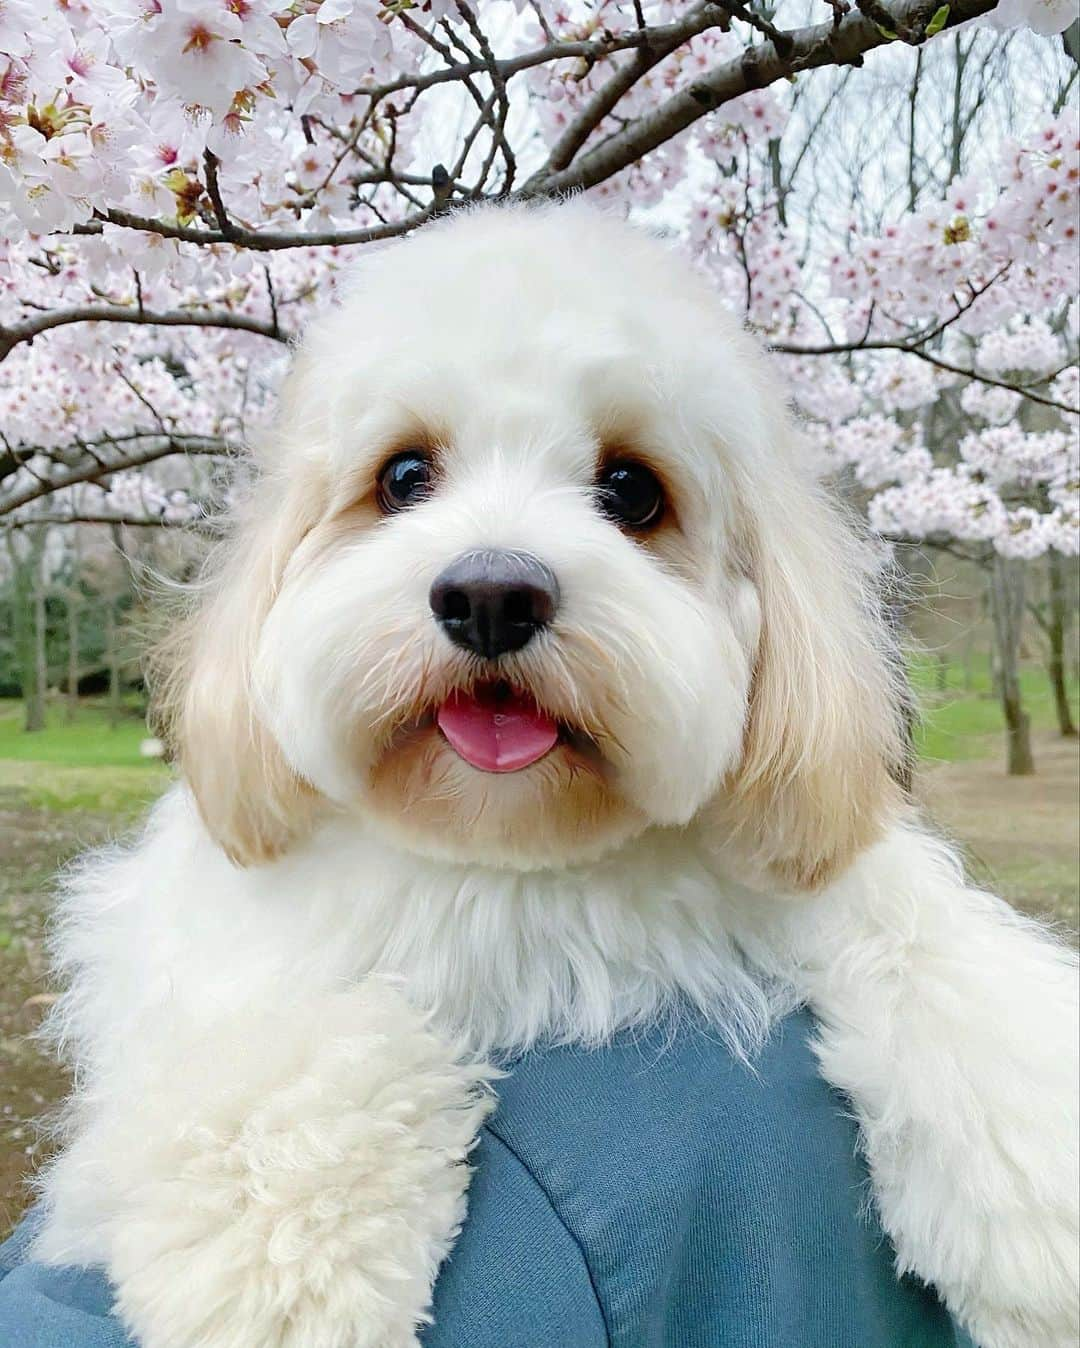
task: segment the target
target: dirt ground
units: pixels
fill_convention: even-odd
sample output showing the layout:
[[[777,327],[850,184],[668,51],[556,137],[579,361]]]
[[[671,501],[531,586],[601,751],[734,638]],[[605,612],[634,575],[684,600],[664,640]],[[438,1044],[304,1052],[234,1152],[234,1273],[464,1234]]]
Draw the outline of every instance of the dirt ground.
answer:
[[[937,765],[923,771],[918,787],[934,821],[964,847],[970,874],[977,883],[1004,896],[1026,911],[1059,923],[1074,942],[1080,922],[1078,903],[1080,884],[1080,739],[1065,740],[1047,732],[1033,737],[1037,774],[1027,778],[1009,778],[1005,771],[1003,752],[997,749],[991,757]]]
[[[15,790],[5,789],[0,775],[0,1239],[13,1224],[29,1199],[23,1178],[35,1169],[48,1148],[38,1121],[66,1090],[66,1074],[46,1051],[29,1038],[53,999],[48,983],[45,931],[52,876],[70,856],[106,836],[113,824],[112,817],[22,807]]]
[[[30,1199],[26,1181],[47,1154],[48,1145],[36,1122],[64,1094],[65,1074],[30,1037],[53,997],[46,978],[45,934],[52,874],[68,857],[117,830],[115,816],[83,811],[28,808],[15,778],[0,761],[0,1240]],[[1026,779],[1008,779],[999,755],[931,767],[923,771],[918,788],[939,825],[964,844],[973,878],[1033,913],[1053,919],[1075,940],[1078,918],[1078,859],[1080,839],[1078,744],[1043,735],[1036,740],[1038,776]]]

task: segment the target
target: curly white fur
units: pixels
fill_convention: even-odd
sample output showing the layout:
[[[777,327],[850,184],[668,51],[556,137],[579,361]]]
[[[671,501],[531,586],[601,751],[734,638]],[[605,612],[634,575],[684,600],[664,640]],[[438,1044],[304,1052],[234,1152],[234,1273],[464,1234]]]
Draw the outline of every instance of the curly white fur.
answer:
[[[131,844],[87,861],[69,881],[56,952],[68,986],[50,1025],[77,1068],[65,1150],[47,1177],[43,1256],[108,1265],[125,1322],[149,1348],[405,1348],[424,1319],[434,1276],[462,1219],[469,1148],[489,1104],[482,1056],[551,1039],[592,1043],[692,1003],[747,1054],[780,1012],[805,999],[819,1015],[821,1070],[856,1110],[879,1208],[902,1267],[932,1282],[985,1348],[1066,1348],[1077,1332],[1077,1018],[1075,961],[1062,945],[994,899],[968,888],[947,848],[916,828],[888,773],[899,751],[889,643],[873,600],[873,559],[818,487],[754,348],[667,250],[580,206],[573,209],[483,212],[436,225],[369,263],[350,301],[306,342],[286,392],[278,441],[262,451],[260,482],[180,639],[169,695],[184,777]],[[545,633],[500,668],[595,746],[584,762],[563,745],[528,770],[494,779],[459,761],[431,726],[431,706],[477,677],[475,662],[440,635],[426,603],[433,576],[462,550],[510,546],[534,550],[558,576],[563,605]],[[624,534],[595,507],[598,457],[639,452],[662,474],[670,501],[663,526],[647,539]],[[372,478],[394,450],[420,442],[439,460],[437,489],[417,508],[382,518],[373,503]]]

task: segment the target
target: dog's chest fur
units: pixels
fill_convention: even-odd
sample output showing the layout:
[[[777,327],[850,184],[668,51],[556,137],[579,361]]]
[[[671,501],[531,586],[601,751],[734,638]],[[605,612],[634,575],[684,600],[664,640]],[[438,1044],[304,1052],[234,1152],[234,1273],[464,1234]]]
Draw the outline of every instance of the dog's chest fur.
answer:
[[[352,822],[329,822],[279,863],[247,869],[233,867],[207,837],[189,798],[179,789],[158,807],[143,847],[117,856],[112,880],[76,895],[82,907],[99,895],[103,908],[77,914],[69,921],[70,947],[78,947],[77,928],[97,929],[95,962],[101,961],[101,924],[112,927],[118,985],[130,980],[132,943],[146,950],[137,985],[109,1003],[123,1017],[156,999],[163,984],[191,1014],[266,1001],[351,986],[371,974],[389,976],[444,1032],[479,1054],[518,1050],[540,1041],[600,1042],[620,1027],[648,1023],[685,1006],[704,1016],[737,1052],[752,1048],[791,1001],[748,966],[734,935],[745,918],[746,895],[711,872],[690,831],[655,832],[599,862],[558,870],[517,872],[428,859],[390,847]],[[137,901],[151,883],[159,893],[151,907]]]

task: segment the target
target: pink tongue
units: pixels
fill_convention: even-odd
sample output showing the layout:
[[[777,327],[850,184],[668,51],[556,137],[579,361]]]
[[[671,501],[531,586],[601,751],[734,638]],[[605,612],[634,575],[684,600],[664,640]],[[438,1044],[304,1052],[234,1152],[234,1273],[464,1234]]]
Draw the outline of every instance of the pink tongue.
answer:
[[[511,690],[497,691],[492,688],[481,688],[471,694],[455,693],[438,709],[437,723],[450,744],[465,761],[479,770],[500,773],[518,771],[539,760],[555,745],[558,735],[557,724],[528,696]]]

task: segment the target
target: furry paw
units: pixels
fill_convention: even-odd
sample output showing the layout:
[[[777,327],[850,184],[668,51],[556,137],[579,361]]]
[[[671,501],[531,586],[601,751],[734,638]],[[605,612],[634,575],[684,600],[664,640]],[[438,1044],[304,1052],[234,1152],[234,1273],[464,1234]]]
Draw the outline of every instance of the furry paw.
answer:
[[[906,1213],[891,1212],[887,1221],[901,1237],[897,1242],[900,1267],[926,1276],[932,1270],[935,1282],[945,1293],[950,1308],[965,1325],[980,1348],[1075,1348],[1080,1339],[1080,1256],[1075,1201],[1064,1193],[1057,1204],[1026,1198],[1027,1211],[1019,1201],[975,1222],[965,1210],[964,1183],[944,1203],[941,1188],[935,1200],[923,1201],[926,1219],[934,1207],[934,1234],[925,1229],[925,1244],[916,1235],[918,1192],[910,1189],[905,1203]]]
[[[993,897],[966,887],[946,848],[915,833],[896,832],[852,877],[849,904],[830,911],[824,940],[818,940],[808,987],[822,1021],[819,1055],[825,1077],[849,1096],[856,1109],[883,1222],[896,1248],[899,1266],[934,1284],[982,1348],[1076,1348],[1080,1298],[1080,1203],[1076,960],[1069,949]]]
[[[463,1220],[469,1148],[491,1103],[483,1068],[462,1064],[393,988],[371,981],[353,991],[325,996],[314,1005],[229,1019],[227,1032],[188,1046],[169,1080],[150,1082],[121,1129],[115,1114],[82,1136],[54,1175],[54,1220],[43,1241],[44,1253],[63,1251],[65,1215],[77,1204],[81,1165],[112,1170],[114,1208],[107,1220],[107,1260],[123,1322],[145,1348],[404,1348],[416,1343],[416,1326],[424,1321],[434,1277]],[[107,1139],[108,1155],[94,1154],[97,1139]]]

